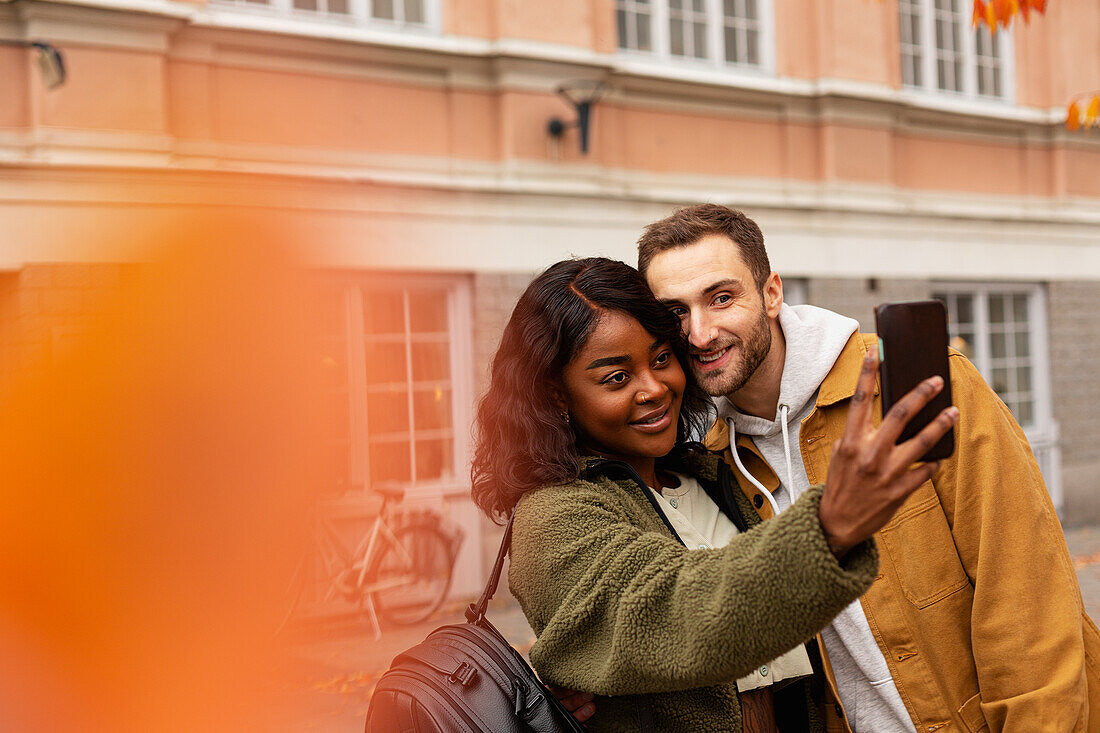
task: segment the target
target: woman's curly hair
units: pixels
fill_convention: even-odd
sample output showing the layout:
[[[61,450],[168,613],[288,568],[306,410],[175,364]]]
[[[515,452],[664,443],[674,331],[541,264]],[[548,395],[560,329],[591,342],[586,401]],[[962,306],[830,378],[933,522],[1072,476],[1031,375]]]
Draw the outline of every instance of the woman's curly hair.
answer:
[[[605,258],[587,258],[560,261],[539,274],[522,294],[508,322],[492,364],[490,384],[477,409],[474,458],[472,464],[472,493],[475,503],[496,522],[506,518],[522,494],[537,487],[567,482],[580,476],[580,459],[576,434],[562,415],[557,398],[563,389],[562,370],[587,341],[604,311],[616,311],[634,318],[655,338],[668,341],[684,369],[687,380],[677,430],[678,443],[700,436],[708,425],[710,401],[687,368],[687,345],[681,333],[679,319],[656,300],[640,273],[625,263]]]

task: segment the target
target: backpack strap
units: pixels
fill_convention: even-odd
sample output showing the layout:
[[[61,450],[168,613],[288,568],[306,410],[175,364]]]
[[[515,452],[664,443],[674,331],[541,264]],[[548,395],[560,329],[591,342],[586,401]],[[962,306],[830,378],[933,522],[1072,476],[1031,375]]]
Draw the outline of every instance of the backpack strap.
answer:
[[[488,604],[495,594],[498,587],[504,561],[507,555],[510,545],[515,514],[514,507],[509,517],[494,566],[486,585],[479,599],[467,607],[465,615],[469,622],[476,623],[484,619]]]

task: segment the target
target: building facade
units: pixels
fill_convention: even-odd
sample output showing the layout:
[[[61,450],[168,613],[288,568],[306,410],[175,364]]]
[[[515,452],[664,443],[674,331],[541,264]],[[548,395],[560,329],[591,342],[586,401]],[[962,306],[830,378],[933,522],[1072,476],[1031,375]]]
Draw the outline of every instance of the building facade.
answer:
[[[332,429],[338,458],[328,481],[341,493],[383,484],[405,485],[412,500],[441,506],[468,529],[456,593],[470,593],[480,581],[493,533],[467,499],[472,410],[509,309],[535,272],[564,256],[602,254],[633,262],[640,228],[682,204],[715,200],[744,210],[761,224],[774,267],[784,278],[788,302],[810,302],[853,315],[869,330],[875,303],[938,296],[949,305],[953,335],[1024,425],[1066,525],[1099,521],[1100,385],[1090,376],[1100,342],[1100,138],[1064,130],[1064,105],[1073,94],[1100,88],[1100,7],[1090,0],[1052,0],[1046,15],[997,35],[972,27],[966,0],[210,0],[7,0],[0,3],[0,40],[45,40],[63,52],[69,79],[56,89],[43,86],[31,50],[0,45],[0,325],[8,340],[49,355],[79,321],[88,293],[115,283],[131,257],[124,244],[92,247],[73,232],[146,226],[198,206],[255,209],[300,234],[330,297],[323,358],[332,365],[340,417]],[[582,90],[599,83],[586,154],[572,125],[551,136],[547,122],[576,116],[556,90],[563,84]]]

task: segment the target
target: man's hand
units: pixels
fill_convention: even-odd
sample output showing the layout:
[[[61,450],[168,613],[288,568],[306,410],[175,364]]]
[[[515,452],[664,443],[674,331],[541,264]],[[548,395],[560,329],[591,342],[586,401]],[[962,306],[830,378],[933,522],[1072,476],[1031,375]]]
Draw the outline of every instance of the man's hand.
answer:
[[[578,722],[583,723],[593,716],[596,709],[592,701],[594,696],[590,693],[550,686],[550,690],[562,703],[566,709],[570,711]]]
[[[939,461],[913,466],[958,420],[958,409],[952,406],[943,411],[913,438],[899,445],[895,444],[904,427],[943,387],[943,379],[937,376],[924,381],[892,407],[876,431],[872,422],[873,391],[878,360],[874,348],[865,357],[855,394],[851,402],[844,436],[834,444],[824,491],[818,514],[827,540],[835,555],[840,558],[852,547],[870,537],[889,521],[908,496],[937,472]]]

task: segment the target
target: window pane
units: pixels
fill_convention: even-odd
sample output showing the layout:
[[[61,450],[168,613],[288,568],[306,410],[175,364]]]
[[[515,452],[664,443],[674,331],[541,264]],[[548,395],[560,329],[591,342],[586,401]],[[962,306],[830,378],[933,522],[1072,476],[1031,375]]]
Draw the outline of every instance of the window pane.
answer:
[[[760,63],[759,58],[758,43],[759,45],[759,33],[753,30],[750,30],[746,32],[748,47],[747,63],[757,65]]]
[[[427,291],[410,293],[409,302],[410,326],[411,331],[415,333],[423,333],[427,332],[444,333],[448,331],[447,302],[445,297],[438,293]]]
[[[1003,359],[1006,355],[1006,336],[1002,333],[991,333],[991,356],[995,359]]]
[[[396,343],[369,343],[365,344],[366,358],[366,381],[368,386],[386,383],[404,383],[407,379],[405,345],[401,342]]]
[[[728,62],[736,62],[740,60],[739,49],[737,41],[737,29],[733,27],[725,26],[724,31],[725,57]]]
[[[387,19],[394,19],[394,0],[373,0],[372,5],[372,16],[376,18]]]
[[[449,343],[413,343],[412,347],[413,371],[413,380],[417,382],[432,380],[445,380],[450,378],[450,354]]]
[[[294,0],[293,4],[296,9],[307,10],[317,10],[317,4],[316,0]]]
[[[328,12],[336,14],[347,14],[348,12],[347,0],[328,0],[327,7]]]
[[[999,295],[991,295],[989,299],[989,316],[991,323],[1004,323],[1005,317],[1004,298]]]
[[[1017,357],[1025,357],[1030,356],[1029,334],[1026,332],[1019,332],[1015,334],[1015,353]]]
[[[1031,426],[1034,422],[1034,403],[1030,400],[1021,400],[1015,407],[1014,413],[1018,423],[1022,426]]]
[[[404,21],[408,23],[421,23],[424,21],[423,6],[422,0],[405,0],[404,5],[405,13]]]
[[[398,391],[370,393],[367,398],[367,412],[368,432],[371,437],[395,433],[407,432],[410,428],[408,406],[408,392],[403,389]]]
[[[1025,366],[1017,368],[1017,390],[1020,392],[1031,392],[1032,388],[1031,372],[1031,368]]]
[[[404,314],[403,295],[401,291],[364,292],[363,298],[365,333],[370,334],[404,334]]]
[[[1008,390],[1008,373],[1006,369],[1002,368],[993,368],[991,371],[991,387],[1000,395],[1004,395]]]
[[[693,9],[697,12],[705,12],[705,0],[693,0]]]
[[[620,8],[616,12],[618,39],[618,47],[622,49],[631,49],[632,47],[627,35],[627,17],[625,11]]]
[[[758,16],[756,6],[756,0],[745,0],[745,13],[744,17],[755,20]]]
[[[441,478],[452,474],[453,458],[452,442],[446,438],[438,440],[417,440],[416,447],[417,479],[422,481]]]
[[[371,483],[408,482],[412,480],[410,463],[411,457],[410,443],[406,441],[386,442],[375,442],[371,441],[369,449],[370,477]]]
[[[678,19],[670,19],[670,53],[674,55],[684,56],[683,29],[683,23]]]
[[[449,429],[452,427],[451,408],[451,391],[440,388],[425,390],[414,391],[414,413],[415,427],[417,431]]]
[[[651,20],[648,14],[640,13],[636,16],[637,50],[649,51],[652,48],[651,43],[650,26]]]
[[[694,56],[698,58],[707,58],[706,28],[705,24],[701,23],[693,23],[694,33]]]
[[[956,322],[960,324],[969,324],[973,323],[973,297],[968,295],[959,295],[956,300]]]
[[[1016,322],[1021,323],[1026,323],[1028,318],[1027,296],[1023,294],[1017,294],[1013,296],[1013,317]]]

